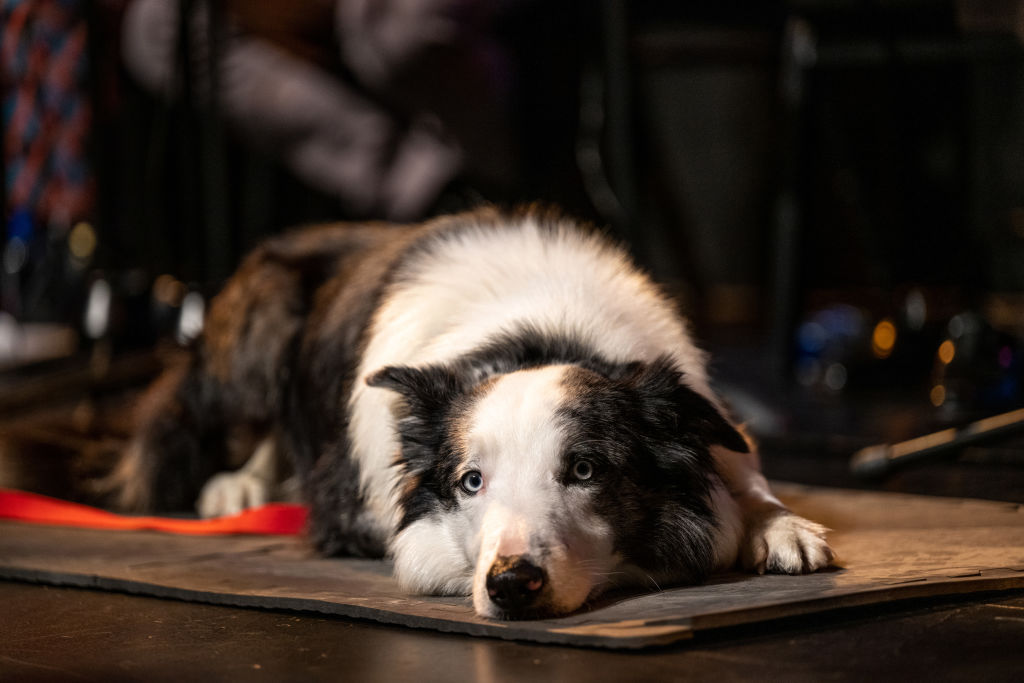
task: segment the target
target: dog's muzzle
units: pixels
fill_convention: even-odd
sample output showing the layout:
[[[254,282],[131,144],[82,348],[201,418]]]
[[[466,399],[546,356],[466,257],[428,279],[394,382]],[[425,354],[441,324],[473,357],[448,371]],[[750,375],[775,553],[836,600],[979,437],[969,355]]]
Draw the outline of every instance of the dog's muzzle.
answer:
[[[546,573],[542,568],[538,567],[522,556],[498,557],[488,572],[486,583],[487,592],[490,599],[495,605],[510,615],[514,615],[533,608],[546,583]]]

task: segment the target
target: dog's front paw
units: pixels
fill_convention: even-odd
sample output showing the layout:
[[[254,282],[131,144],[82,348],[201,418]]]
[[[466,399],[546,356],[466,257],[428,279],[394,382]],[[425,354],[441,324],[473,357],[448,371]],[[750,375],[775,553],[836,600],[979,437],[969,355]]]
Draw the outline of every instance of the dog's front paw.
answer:
[[[265,479],[243,469],[238,471],[221,473],[214,476],[205,484],[200,494],[196,507],[201,517],[207,518],[237,514],[247,508],[263,505],[271,498],[271,484]]]
[[[766,516],[751,525],[742,554],[742,562],[746,569],[762,574],[766,572],[792,574],[809,573],[828,566],[834,558],[834,553],[826,541],[827,529],[821,525],[783,510]]]

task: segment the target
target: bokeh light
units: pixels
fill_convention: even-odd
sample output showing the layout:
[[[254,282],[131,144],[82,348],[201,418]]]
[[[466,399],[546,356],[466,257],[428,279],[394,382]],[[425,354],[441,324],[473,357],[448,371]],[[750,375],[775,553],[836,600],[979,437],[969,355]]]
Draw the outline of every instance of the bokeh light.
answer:
[[[892,354],[897,338],[897,331],[895,326],[890,319],[882,319],[875,327],[872,336],[872,353],[878,358],[882,359],[887,358]]]

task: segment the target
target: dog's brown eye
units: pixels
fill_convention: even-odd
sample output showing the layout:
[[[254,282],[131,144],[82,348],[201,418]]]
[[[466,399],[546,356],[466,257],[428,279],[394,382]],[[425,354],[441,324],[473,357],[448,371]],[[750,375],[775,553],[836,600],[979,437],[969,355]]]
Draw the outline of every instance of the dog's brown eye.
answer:
[[[594,470],[593,466],[589,461],[580,459],[576,461],[573,467],[572,472],[573,476],[578,480],[583,481],[588,480],[593,476]]]
[[[461,486],[466,493],[474,494],[482,489],[484,483],[482,475],[479,471],[470,471],[463,476],[461,480]]]

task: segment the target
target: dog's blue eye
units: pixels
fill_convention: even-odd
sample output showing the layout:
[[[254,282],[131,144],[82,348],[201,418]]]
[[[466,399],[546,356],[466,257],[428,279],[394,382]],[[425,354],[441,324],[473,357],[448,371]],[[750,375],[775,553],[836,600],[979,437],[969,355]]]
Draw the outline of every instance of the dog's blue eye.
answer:
[[[593,475],[594,471],[593,465],[589,461],[580,459],[576,461],[573,467],[572,472],[573,476],[578,480],[583,481],[590,479]]]
[[[482,489],[484,483],[482,475],[479,471],[470,471],[463,476],[461,480],[461,486],[466,493],[474,494]]]

